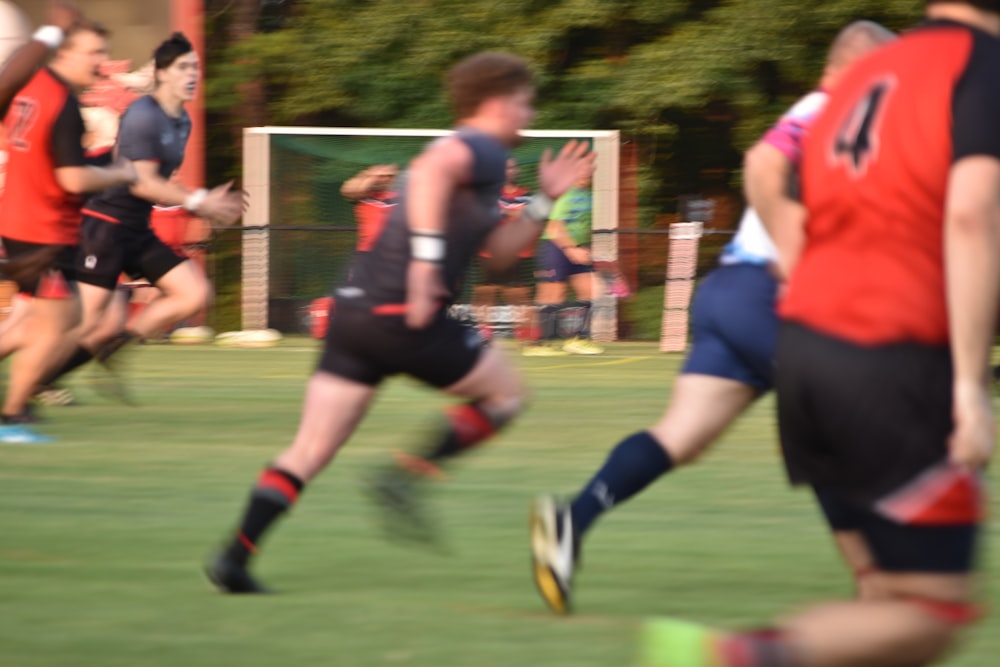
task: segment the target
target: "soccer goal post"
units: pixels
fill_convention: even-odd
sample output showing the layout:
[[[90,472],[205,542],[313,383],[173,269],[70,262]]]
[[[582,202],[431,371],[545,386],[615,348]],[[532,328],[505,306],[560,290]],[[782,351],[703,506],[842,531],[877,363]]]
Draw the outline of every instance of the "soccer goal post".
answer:
[[[271,127],[245,128],[243,136],[243,183],[249,195],[249,207],[243,219],[241,298],[241,322],[244,329],[276,328],[284,331],[300,330],[295,313],[301,313],[311,300],[327,295],[334,283],[346,277],[357,235],[353,204],[339,195],[342,183],[370,165],[394,163],[403,169],[429,140],[449,134],[448,130]],[[545,149],[557,150],[569,139],[589,140],[598,155],[593,183],[593,258],[598,261],[618,260],[620,139],[618,131],[524,131],[525,141],[511,152],[520,165],[519,184],[533,191],[537,186],[537,166]],[[618,306],[615,297],[595,293],[592,329],[594,340],[608,341],[617,339]],[[459,308],[468,304],[470,291],[482,277],[475,260],[462,293],[456,297]]]

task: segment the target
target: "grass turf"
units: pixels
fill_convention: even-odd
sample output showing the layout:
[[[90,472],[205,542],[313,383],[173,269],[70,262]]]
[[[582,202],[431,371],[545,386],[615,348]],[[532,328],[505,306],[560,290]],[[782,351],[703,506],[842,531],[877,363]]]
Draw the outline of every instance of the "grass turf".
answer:
[[[582,485],[618,440],[659,417],[681,358],[658,353],[652,344],[618,344],[605,356],[520,360],[534,393],[530,411],[498,439],[456,466],[453,479],[436,490],[433,504],[447,537],[448,556],[386,543],[361,491],[365,475],[395,447],[408,446],[446,401],[407,380],[389,382],[366,422],[334,463],[303,495],[301,504],[267,539],[256,572],[283,594],[261,598],[230,598],[213,592],[200,573],[202,562],[233,526],[259,468],[289,442],[295,430],[304,383],[317,354],[314,342],[299,339],[265,351],[152,345],[137,351],[132,379],[141,408],[116,406],[89,392],[85,376],[73,382],[84,405],[49,409],[43,430],[60,441],[42,446],[0,445],[0,663],[12,667],[290,665],[472,667],[629,665],[637,626],[645,616],[671,615],[719,625],[755,625],[816,598],[849,596],[850,580],[841,568],[809,494],[786,488],[777,451],[773,401],[766,397],[738,422],[699,465],[672,475],[602,519],[587,539],[577,582],[577,614],[564,620],[547,614],[530,581],[526,519],[528,500],[541,491],[572,492]],[[1000,654],[998,622],[990,618],[973,631],[963,650],[947,663],[954,667],[994,667]],[[998,568],[995,552],[984,553],[988,573]]]

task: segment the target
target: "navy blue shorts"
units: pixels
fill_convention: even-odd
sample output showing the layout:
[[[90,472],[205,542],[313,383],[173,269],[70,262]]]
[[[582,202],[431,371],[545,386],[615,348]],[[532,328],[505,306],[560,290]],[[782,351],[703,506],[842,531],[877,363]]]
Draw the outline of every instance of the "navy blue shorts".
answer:
[[[576,264],[569,260],[563,251],[552,241],[545,240],[541,243],[537,256],[537,270],[535,274],[536,279],[541,282],[551,282],[558,283],[567,282],[570,276],[593,272],[593,267],[589,265]]]
[[[779,324],[775,310],[778,282],[766,266],[745,264],[718,267],[702,281],[695,294],[691,308],[692,346],[681,373],[708,375],[732,379],[754,387],[763,392],[772,388],[774,376],[774,360]]]

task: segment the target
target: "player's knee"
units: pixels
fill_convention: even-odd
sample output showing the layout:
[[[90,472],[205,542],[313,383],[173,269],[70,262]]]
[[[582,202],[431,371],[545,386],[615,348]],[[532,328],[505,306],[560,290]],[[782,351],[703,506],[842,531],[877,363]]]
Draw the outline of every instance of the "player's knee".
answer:
[[[208,283],[205,279],[193,283],[180,295],[178,295],[178,302],[183,312],[183,317],[187,317],[193,315],[209,305],[211,295],[211,291]]]
[[[499,430],[522,413],[527,405],[527,394],[523,387],[519,387],[517,391],[508,392],[479,402],[479,407],[489,418],[495,429]]]
[[[687,434],[683,430],[672,428],[669,422],[662,421],[648,431],[669,456],[675,466],[687,465],[696,461],[707,448],[707,442]]]

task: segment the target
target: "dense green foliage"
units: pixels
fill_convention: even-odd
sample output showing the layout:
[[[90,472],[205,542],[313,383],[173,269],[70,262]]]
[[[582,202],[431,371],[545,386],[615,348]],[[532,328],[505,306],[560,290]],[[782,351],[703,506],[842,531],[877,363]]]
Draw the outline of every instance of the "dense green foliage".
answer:
[[[539,113],[535,127],[621,129],[638,139],[655,209],[670,211],[675,194],[735,183],[742,151],[798,96],[816,84],[827,47],[837,30],[851,20],[867,17],[899,30],[919,21],[923,3],[918,0],[835,0],[823,3],[747,0],[542,1],[534,0],[418,0],[402,4],[393,0],[291,0],[267,3],[259,20],[261,31],[247,38],[214,41],[210,59],[209,102],[216,113],[243,107],[247,82],[266,86],[266,122],[282,124],[308,123],[376,127],[446,127],[452,122],[441,92],[442,75],[452,63],[471,52],[499,48],[524,55],[535,65],[539,84]],[[236,11],[220,0],[210,28],[222,35]]]

